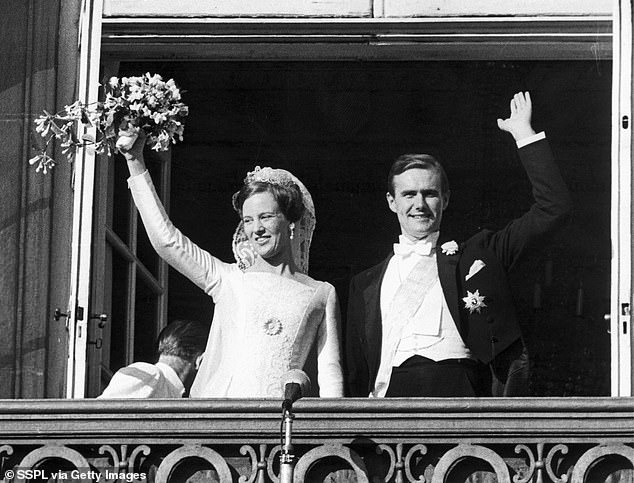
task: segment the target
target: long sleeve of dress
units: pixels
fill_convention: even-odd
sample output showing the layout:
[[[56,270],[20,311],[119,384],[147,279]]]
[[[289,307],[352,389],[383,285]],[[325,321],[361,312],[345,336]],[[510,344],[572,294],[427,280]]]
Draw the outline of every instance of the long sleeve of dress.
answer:
[[[344,397],[344,386],[342,366],[341,361],[340,338],[340,311],[338,299],[336,292],[333,286],[328,283],[329,291],[325,309],[324,316],[318,332],[318,381],[320,388],[320,397]]]
[[[151,243],[158,255],[174,268],[215,299],[221,282],[221,271],[230,269],[230,264],[222,262],[204,250],[199,247],[177,229],[169,219],[162,204],[159,199],[148,172],[146,171],[142,174],[128,178],[128,184]]]

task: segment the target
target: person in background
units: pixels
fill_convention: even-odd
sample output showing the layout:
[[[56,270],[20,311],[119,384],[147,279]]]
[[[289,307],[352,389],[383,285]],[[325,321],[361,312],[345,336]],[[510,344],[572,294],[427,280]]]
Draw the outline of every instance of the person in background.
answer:
[[[205,325],[197,321],[181,320],[175,320],[162,329],[158,338],[158,361],[154,364],[143,362],[136,362],[117,371],[112,378],[109,384],[99,398],[182,398],[190,388],[202,361],[207,339],[208,329]]]
[[[528,384],[528,361],[506,276],[528,251],[539,247],[558,229],[564,225],[571,212],[571,198],[557,167],[544,133],[536,134],[531,125],[532,106],[530,94],[516,93],[510,104],[510,117],[498,120],[498,128],[512,135],[517,145],[520,159],[532,184],[534,203],[527,212],[498,231],[483,230],[461,243],[440,239],[441,221],[450,197],[449,184],[444,170],[435,158],[426,154],[403,155],[394,162],[388,177],[387,203],[398,219],[402,233],[393,251],[382,263],[355,276],[351,281],[346,339],[348,391],[351,396],[396,397],[455,397],[524,395]]]

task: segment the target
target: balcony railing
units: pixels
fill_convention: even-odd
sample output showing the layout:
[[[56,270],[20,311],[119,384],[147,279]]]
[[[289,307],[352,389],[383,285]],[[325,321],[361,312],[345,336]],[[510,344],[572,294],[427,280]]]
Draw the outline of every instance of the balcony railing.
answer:
[[[355,399],[307,399],[296,402],[292,438],[296,460],[293,481],[422,482],[468,481],[473,482],[632,482],[634,459],[634,400],[609,398],[569,399],[403,399],[381,400]],[[281,407],[279,400],[22,400],[0,402],[0,476],[6,481],[152,481],[161,482],[210,481],[254,483],[279,482]]]

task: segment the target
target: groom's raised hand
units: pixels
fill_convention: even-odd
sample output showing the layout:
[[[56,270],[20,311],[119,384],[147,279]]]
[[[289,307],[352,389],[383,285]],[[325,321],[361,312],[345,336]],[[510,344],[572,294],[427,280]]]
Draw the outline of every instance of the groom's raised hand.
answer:
[[[531,124],[532,108],[532,104],[529,92],[519,92],[510,100],[510,116],[505,119],[497,119],[498,128],[509,133],[514,137],[516,142],[536,134]]]

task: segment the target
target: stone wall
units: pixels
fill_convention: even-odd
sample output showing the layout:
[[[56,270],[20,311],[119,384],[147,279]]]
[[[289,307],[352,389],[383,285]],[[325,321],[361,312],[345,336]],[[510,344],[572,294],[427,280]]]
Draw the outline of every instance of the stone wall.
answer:
[[[64,312],[68,304],[70,279],[70,244],[72,221],[72,168],[68,163],[62,162],[55,169],[55,176],[44,176],[28,164],[41,138],[35,131],[32,121],[45,110],[55,112],[75,96],[76,59],[78,23],[81,6],[80,0],[59,1],[53,0],[7,0],[0,5],[0,30],[2,34],[0,53],[3,74],[0,78],[0,236],[2,251],[0,258],[0,326],[4,333],[0,345],[0,398],[22,398],[63,397],[67,355],[67,335],[65,318],[55,321],[52,314],[57,306]]]

